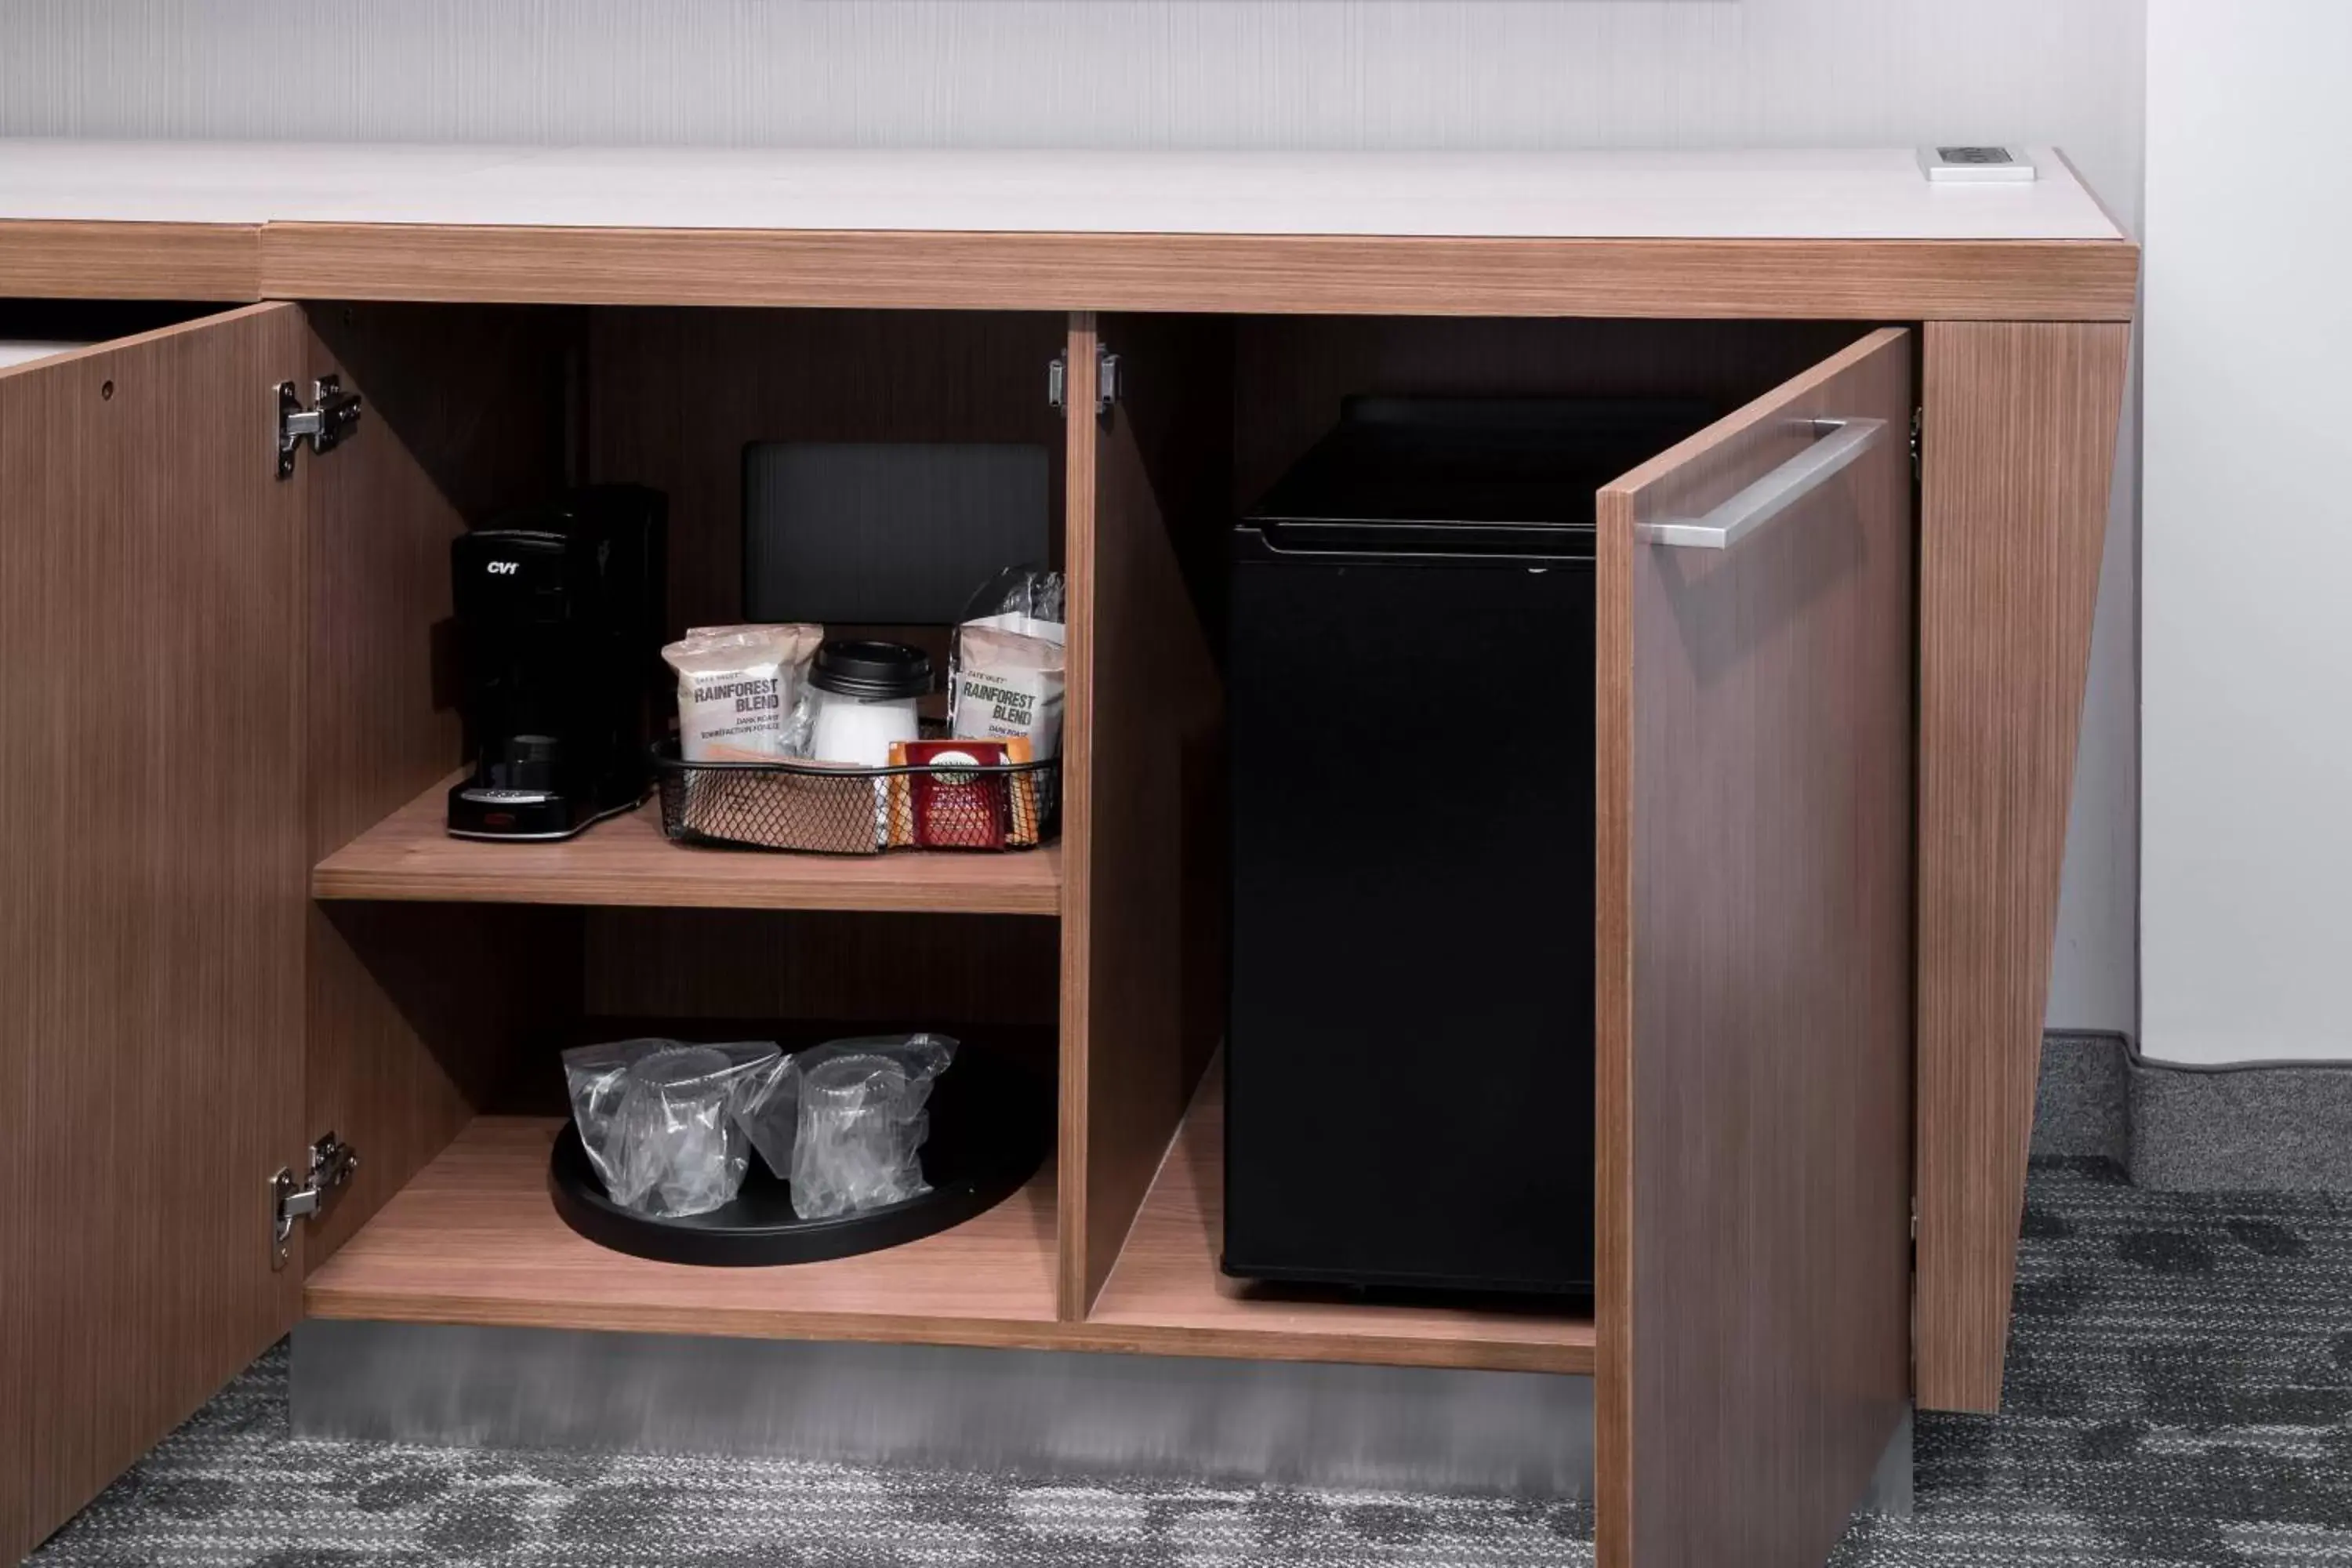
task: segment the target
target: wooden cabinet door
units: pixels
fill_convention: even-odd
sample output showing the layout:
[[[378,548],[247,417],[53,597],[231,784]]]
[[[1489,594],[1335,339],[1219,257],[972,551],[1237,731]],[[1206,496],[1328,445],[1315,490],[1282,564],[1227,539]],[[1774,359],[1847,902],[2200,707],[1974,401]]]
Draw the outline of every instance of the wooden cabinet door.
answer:
[[[1605,1568],[1812,1568],[1834,1544],[1898,1421],[1908,1388],[1914,635],[1913,337],[1880,331],[1609,487],[1599,499],[1597,652],[1599,1197],[1597,1414],[1600,1560]]]
[[[276,478],[277,384],[299,374],[305,328],[295,306],[259,306],[0,373],[0,1561],[16,1562],[293,1322],[299,1305],[300,1255],[273,1268],[269,1176],[302,1151],[302,958],[306,897],[299,771],[301,481]]]
[[[1063,847],[1058,1310],[1065,1321],[1085,1320],[1111,1269],[1216,1044],[1222,1026],[1223,829],[1214,807],[1222,787],[1222,690],[1212,649],[1187,594],[1182,542],[1223,542],[1209,520],[1223,520],[1216,390],[1231,384],[1212,341],[1179,318],[1109,318],[1074,314],[1066,345],[1066,550],[1069,639],[1062,754]],[[1127,369],[1113,397],[1100,397],[1101,355],[1116,349]]]

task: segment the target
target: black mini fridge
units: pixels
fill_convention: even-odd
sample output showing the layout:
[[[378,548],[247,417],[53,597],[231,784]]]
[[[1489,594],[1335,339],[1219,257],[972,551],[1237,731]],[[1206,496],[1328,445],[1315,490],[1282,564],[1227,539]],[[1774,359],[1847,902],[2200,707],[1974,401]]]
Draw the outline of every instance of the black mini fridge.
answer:
[[[1713,411],[1696,405],[1512,400],[1361,398],[1234,529],[1228,628],[1233,884],[1223,1268],[1239,1278],[1352,1286],[1588,1295],[1593,1283],[1594,493],[1601,486],[1704,425]]]

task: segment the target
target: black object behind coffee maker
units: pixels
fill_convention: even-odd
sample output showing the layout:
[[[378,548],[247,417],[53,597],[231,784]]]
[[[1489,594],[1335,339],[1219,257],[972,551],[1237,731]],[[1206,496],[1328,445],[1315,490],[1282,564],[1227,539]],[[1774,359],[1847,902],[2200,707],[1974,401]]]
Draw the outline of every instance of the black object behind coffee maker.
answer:
[[[464,678],[465,721],[474,763],[472,775],[448,792],[447,829],[457,837],[506,839],[561,839],[642,802],[648,788],[651,699],[664,624],[667,501],[662,492],[634,485],[584,487],[544,506],[505,516],[452,541],[451,560]]]

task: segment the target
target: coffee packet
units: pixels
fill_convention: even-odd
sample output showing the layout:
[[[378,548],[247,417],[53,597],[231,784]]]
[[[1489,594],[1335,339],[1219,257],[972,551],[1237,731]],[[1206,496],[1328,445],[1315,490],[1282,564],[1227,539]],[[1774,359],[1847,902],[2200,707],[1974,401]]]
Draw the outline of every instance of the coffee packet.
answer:
[[[800,697],[808,667],[823,639],[823,628],[807,623],[690,628],[684,638],[663,648],[664,658],[678,675],[679,754],[688,763],[757,762],[807,754],[809,711]]]
[[[1038,568],[1016,568],[1003,574],[977,595],[955,635],[950,728],[956,738],[1029,741],[1032,754],[1041,761],[1057,756],[1062,722],[1066,660],[1062,574]]]

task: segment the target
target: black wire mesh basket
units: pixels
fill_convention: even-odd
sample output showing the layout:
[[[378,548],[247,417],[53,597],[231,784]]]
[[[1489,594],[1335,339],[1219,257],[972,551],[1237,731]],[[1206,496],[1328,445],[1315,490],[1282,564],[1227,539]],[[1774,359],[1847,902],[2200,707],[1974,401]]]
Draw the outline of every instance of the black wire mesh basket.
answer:
[[[686,844],[838,855],[873,855],[898,849],[1025,850],[1048,841],[1058,830],[1058,761],[999,764],[941,763],[887,767],[856,767],[793,760],[740,763],[684,762],[673,740],[654,749],[664,829],[668,839]]]

